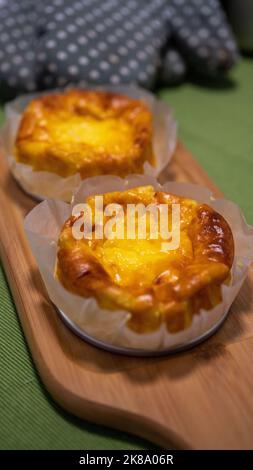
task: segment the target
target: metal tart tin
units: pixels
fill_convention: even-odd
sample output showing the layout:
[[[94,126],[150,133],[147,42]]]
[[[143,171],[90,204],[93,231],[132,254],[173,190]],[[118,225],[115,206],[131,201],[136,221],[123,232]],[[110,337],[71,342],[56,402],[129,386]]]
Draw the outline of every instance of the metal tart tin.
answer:
[[[229,313],[227,312],[219,319],[220,320],[204,333],[189,341],[179,345],[164,349],[160,350],[147,350],[130,348],[113,345],[95,338],[89,335],[71,320],[63,311],[59,309],[55,306],[57,312],[60,318],[67,327],[75,334],[84,341],[89,344],[105,351],[121,355],[135,357],[159,357],[169,355],[186,351],[198,345],[213,335],[220,327]]]

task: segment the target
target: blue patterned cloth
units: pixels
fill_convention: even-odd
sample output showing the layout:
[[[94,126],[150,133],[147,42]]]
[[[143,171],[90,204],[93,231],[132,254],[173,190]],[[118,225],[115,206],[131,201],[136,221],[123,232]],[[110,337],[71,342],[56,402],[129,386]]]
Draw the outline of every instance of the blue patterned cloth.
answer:
[[[0,84],[4,84],[17,91],[28,91],[63,86],[70,82],[85,84],[120,83],[137,83],[150,89],[159,81],[166,85],[181,81],[189,70],[201,75],[214,76],[223,74],[234,64],[238,56],[236,44],[222,8],[217,0],[54,0],[39,2],[35,0],[0,0]]]

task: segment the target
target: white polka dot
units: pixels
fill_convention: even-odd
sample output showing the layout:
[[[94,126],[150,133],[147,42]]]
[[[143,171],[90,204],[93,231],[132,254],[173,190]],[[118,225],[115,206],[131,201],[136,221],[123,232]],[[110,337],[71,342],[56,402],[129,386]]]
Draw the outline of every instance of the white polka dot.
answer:
[[[53,40],[48,40],[46,43],[46,47],[49,49],[56,47],[56,42]]]
[[[109,27],[111,27],[113,24],[113,20],[109,18],[108,18],[103,22]]]
[[[208,16],[212,14],[212,11],[207,5],[203,5],[200,10],[201,10],[201,13],[207,16]]]
[[[55,15],[55,19],[58,21],[61,21],[65,19],[65,17],[63,13],[58,13]]]
[[[223,28],[219,28],[217,32],[219,37],[224,38],[225,38],[229,37],[229,33],[227,29]]]
[[[68,68],[68,72],[72,75],[77,75],[79,71],[79,68],[75,65],[70,65]]]
[[[214,16],[209,19],[210,24],[214,26],[218,26],[220,23],[220,18],[218,16]]]
[[[22,67],[18,72],[19,76],[22,77],[27,77],[29,74],[29,69],[25,67]]]
[[[6,50],[8,53],[12,53],[15,52],[16,48],[17,47],[13,44],[9,44],[6,46]]]
[[[45,11],[46,13],[50,14],[54,12],[54,7],[50,5],[48,6],[46,6]]]
[[[76,30],[76,26],[74,24],[70,24],[66,26],[66,28],[69,32],[74,33]]]
[[[120,38],[120,37],[124,37],[125,35],[124,31],[119,29],[118,28],[115,32],[115,35]]]
[[[144,35],[140,32],[138,32],[133,36],[138,40],[143,40],[144,39]]]
[[[155,65],[153,64],[148,64],[147,66],[147,70],[149,73],[153,73],[155,69]]]
[[[110,35],[107,37],[107,41],[112,44],[117,43],[117,39],[114,35]]]
[[[68,7],[69,8],[65,8],[64,11],[68,16],[71,16],[74,12],[74,10],[72,8]]]
[[[117,21],[121,20],[122,16],[119,12],[118,12],[114,14],[113,17],[116,21]]]
[[[196,47],[199,43],[199,38],[195,36],[191,36],[188,40],[188,44],[193,47]]]
[[[97,8],[93,10],[93,13],[95,17],[97,17],[101,16],[101,12],[100,9]]]
[[[0,67],[1,71],[5,72],[9,70],[10,68],[10,64],[6,62],[2,62],[4,63],[0,64]]]
[[[146,53],[143,51],[138,51],[137,53],[137,57],[141,60],[145,60],[147,56],[146,57]]]
[[[124,6],[121,11],[123,15],[128,15],[130,11],[129,7],[125,6]]]
[[[28,42],[25,40],[21,40],[20,42],[19,40],[18,47],[21,49],[26,49],[28,45]]]
[[[34,60],[35,56],[35,53],[33,51],[29,51],[25,53],[25,58],[29,61],[30,61]]]
[[[83,6],[81,2],[75,2],[74,7],[76,10],[81,10]]]
[[[181,37],[184,38],[185,38],[189,37],[191,33],[190,33],[189,29],[185,28],[182,28],[179,32]]]
[[[22,63],[22,61],[23,61],[21,56],[19,56],[15,55],[12,59],[12,61],[14,64],[18,64],[17,65]]]
[[[9,35],[7,33],[3,33],[0,35],[0,39],[4,42],[8,40],[9,39]]]
[[[146,73],[144,72],[140,72],[138,75],[139,80],[143,82],[147,80],[147,78],[148,78]]]
[[[105,29],[104,25],[99,23],[100,24],[95,25],[95,30],[99,32],[103,32]]]
[[[209,31],[205,28],[201,28],[198,32],[198,36],[201,38],[205,39],[209,37]]]
[[[149,53],[153,53],[154,49],[154,47],[150,44],[151,45],[147,45],[145,48],[145,50]]]
[[[181,75],[184,71],[184,67],[182,63],[180,62],[178,62],[174,64],[173,68],[173,72],[174,72],[179,75],[179,74]]]
[[[132,49],[136,47],[136,42],[133,40],[131,39],[126,42],[126,43],[128,47]]]
[[[56,36],[60,39],[65,39],[67,37],[67,33],[65,31],[61,30],[59,30],[56,35],[58,35]]]
[[[68,44],[67,48],[69,52],[75,52],[79,49],[78,48],[76,44],[70,43],[72,44]]]
[[[85,20],[82,18],[76,18],[75,21],[77,25],[82,26],[85,24]]]
[[[43,61],[46,59],[46,55],[45,52],[39,52],[37,56],[38,61],[42,62]]]
[[[159,20],[155,19],[153,20],[152,20],[151,24],[152,26],[155,30],[161,28],[161,22]]]
[[[231,51],[235,51],[236,49],[236,48],[235,44],[233,40],[228,40],[226,41],[225,42],[225,47]]]
[[[132,23],[128,22],[127,21],[124,25],[124,27],[127,31],[131,31],[133,28],[133,27]]]
[[[81,56],[78,58],[78,62],[82,65],[87,65],[89,61],[87,57],[83,56]]]
[[[97,46],[100,51],[104,51],[108,48],[106,44],[103,42],[99,42]]]
[[[14,19],[12,18],[7,18],[5,22],[5,24],[9,27],[13,26],[15,23]]]
[[[152,31],[152,30],[149,26],[145,26],[143,30],[147,35],[151,33]]]
[[[106,61],[102,61],[99,65],[99,66],[102,70],[106,70],[109,69],[110,66],[109,65]]]
[[[97,50],[95,49],[91,49],[88,53],[89,56],[93,58],[94,58],[98,57],[99,54]]]
[[[141,15],[139,15],[134,18],[132,18],[132,20],[135,25],[139,25],[139,23],[141,23],[143,21]]]
[[[110,78],[110,82],[114,84],[116,84],[120,83],[120,80],[119,76],[115,75],[112,75]]]
[[[168,53],[168,55],[170,62],[174,63],[178,61],[178,53],[176,51],[172,50],[171,49]]]
[[[26,34],[31,34],[33,32],[34,28],[30,25],[26,25],[23,29],[23,32]]]
[[[50,30],[54,30],[56,27],[56,23],[54,22],[50,22],[47,24],[47,28]]]
[[[92,22],[94,18],[92,13],[88,13],[86,16],[87,21],[91,22],[91,20]]]
[[[175,17],[174,19],[173,17],[173,21],[172,19],[174,25],[177,27],[181,27],[184,23],[184,19],[181,17]]]
[[[126,67],[121,67],[120,70],[120,74],[124,76],[129,75],[130,72],[128,68]]]
[[[192,7],[187,5],[185,7],[184,5],[184,10],[183,10],[186,15],[190,16],[194,15],[194,11]]]
[[[133,69],[137,69],[138,67],[138,63],[137,61],[133,59],[134,60],[130,60],[129,63],[129,67],[131,67]]]
[[[121,45],[118,49],[119,54],[124,56],[124,55],[128,54],[128,51],[126,47],[122,46]]]
[[[62,51],[58,51],[56,55],[59,60],[64,60],[68,57],[67,56],[66,52]]]
[[[112,54],[108,56],[110,57],[108,58],[111,63],[115,64],[119,62],[119,58],[116,54]]]
[[[175,8],[172,7],[174,6],[169,6],[166,10],[166,18],[171,18],[175,13]]]
[[[86,44],[87,44],[87,38],[84,36],[80,36],[77,40],[79,44],[83,45]]]
[[[87,36],[92,39],[96,37],[97,35],[95,31],[91,30],[90,30],[86,32]]]
[[[89,77],[93,79],[98,79],[99,77],[99,72],[96,70],[91,70],[89,74]]]

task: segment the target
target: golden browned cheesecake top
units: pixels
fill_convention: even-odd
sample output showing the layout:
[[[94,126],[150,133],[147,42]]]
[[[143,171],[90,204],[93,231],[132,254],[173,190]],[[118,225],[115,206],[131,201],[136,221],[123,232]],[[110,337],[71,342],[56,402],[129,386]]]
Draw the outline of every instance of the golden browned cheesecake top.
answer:
[[[143,102],[118,94],[100,91],[80,90],[74,89],[62,93],[45,95],[31,101],[23,113],[15,144],[15,154],[18,161],[30,165],[36,170],[54,172],[65,177],[79,172],[83,178],[101,174],[114,174],[123,176],[129,173],[143,172],[143,165],[145,161],[154,162],[152,147],[152,117],[150,111]]]
[[[125,220],[127,216],[127,204],[162,204],[168,206],[169,213],[173,204],[180,204],[180,243],[176,249],[167,249],[163,238],[159,235],[157,239],[152,239],[148,234],[148,223],[146,227],[147,238],[143,239],[133,239],[128,239],[124,232],[124,239],[109,239],[104,236],[101,240],[93,237],[77,239],[73,236],[73,226],[84,214],[70,217],[63,226],[58,243],[57,268],[57,277],[66,289],[85,297],[94,296],[101,306],[111,309],[125,309],[132,313],[129,324],[132,329],[139,332],[156,330],[163,320],[170,331],[177,331],[186,327],[191,323],[193,315],[198,313],[202,309],[211,309],[221,301],[221,283],[228,281],[234,257],[234,245],[232,232],[226,220],[212,208],[206,204],[201,204],[193,200],[156,190],[151,185],[120,192],[103,194],[103,203],[104,207],[113,202],[122,206]],[[94,217],[95,197],[91,196],[86,200]],[[168,229],[172,229],[172,218],[168,217]],[[110,220],[110,216],[104,215],[104,222]],[[93,222],[92,231],[96,228]]]

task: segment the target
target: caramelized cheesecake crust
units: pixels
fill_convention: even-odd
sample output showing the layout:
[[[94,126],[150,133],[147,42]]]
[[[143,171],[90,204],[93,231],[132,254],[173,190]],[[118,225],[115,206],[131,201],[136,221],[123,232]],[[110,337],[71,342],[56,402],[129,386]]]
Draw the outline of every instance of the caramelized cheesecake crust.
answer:
[[[152,147],[152,116],[146,105],[142,102],[122,95],[99,91],[80,90],[76,89],[57,94],[49,94],[32,100],[23,113],[15,144],[15,154],[17,161],[30,165],[34,170],[52,172],[64,177],[80,172],[82,178],[103,174],[113,174],[121,176],[132,173],[142,173],[145,161],[154,163]]]
[[[234,257],[234,245],[232,232],[226,220],[212,208],[205,204],[200,204],[193,200],[154,190],[150,185],[121,192],[106,193],[103,200],[104,206],[112,202],[122,205],[125,219],[127,203],[137,204],[142,203],[146,206],[151,203],[161,203],[170,206],[175,203],[180,204],[180,246],[174,250],[162,250],[162,239],[119,239],[84,239],[78,240],[74,238],[72,229],[75,223],[83,214],[70,217],[63,226],[58,243],[56,275],[65,288],[83,297],[95,297],[101,307],[112,309],[123,309],[132,313],[128,326],[139,333],[156,330],[164,321],[169,332],[175,332],[183,329],[190,325],[194,314],[198,314],[201,309],[209,310],[222,301],[221,285],[229,280],[230,272]],[[94,195],[86,200],[92,209],[94,216]],[[94,223],[91,230],[95,230]],[[108,216],[103,220],[109,220]]]

